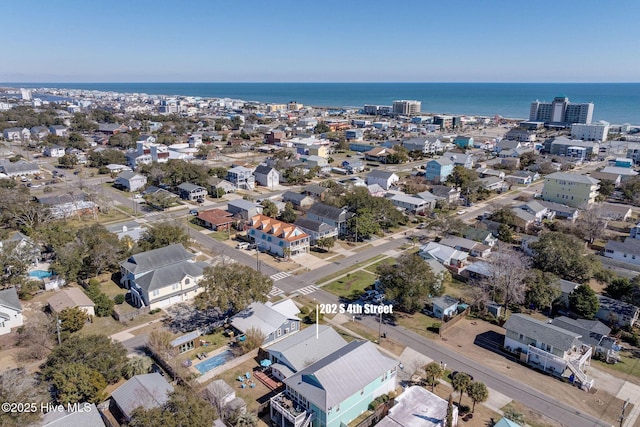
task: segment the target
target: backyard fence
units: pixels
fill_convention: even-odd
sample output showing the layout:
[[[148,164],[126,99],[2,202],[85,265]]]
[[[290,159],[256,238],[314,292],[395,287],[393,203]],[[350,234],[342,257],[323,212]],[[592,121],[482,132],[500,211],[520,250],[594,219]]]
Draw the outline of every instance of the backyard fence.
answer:
[[[115,307],[113,310],[113,317],[118,321],[122,322],[126,322],[131,320],[141,315],[150,313],[150,307],[143,307],[130,311],[124,311],[119,308],[121,307]]]
[[[440,327],[439,330],[439,336],[442,337],[446,331],[468,315],[470,311],[469,307],[466,308],[466,309],[457,315],[446,322],[442,322]]]

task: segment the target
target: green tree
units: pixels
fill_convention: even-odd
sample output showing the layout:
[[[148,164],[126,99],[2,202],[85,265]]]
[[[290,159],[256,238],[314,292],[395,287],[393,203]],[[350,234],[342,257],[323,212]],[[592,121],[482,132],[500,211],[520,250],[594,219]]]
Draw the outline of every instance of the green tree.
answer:
[[[624,300],[633,294],[634,289],[634,285],[626,278],[622,277],[616,277],[605,287],[604,291],[606,295],[612,298],[620,300]]]
[[[70,154],[66,154],[58,158],[58,163],[61,167],[66,168],[74,168],[78,163],[78,158],[74,155]]]
[[[63,367],[69,364],[76,363],[95,370],[103,376],[108,383],[112,384],[116,382],[120,379],[122,370],[127,360],[126,356],[127,352],[121,343],[113,341],[105,335],[88,335],[84,336],[72,335],[52,351],[42,369],[42,373],[46,379],[50,380],[56,372],[60,372]]]
[[[520,156],[520,169],[524,170],[525,169],[530,166],[536,163],[537,158],[537,154],[533,151],[529,151],[522,153]]]
[[[230,308],[236,311],[242,310],[254,301],[265,302],[266,296],[273,286],[273,281],[259,272],[239,264],[231,264],[205,268],[200,286],[205,290],[196,297],[197,306],[201,308],[217,307],[223,310]]]
[[[97,403],[104,400],[103,390],[107,387],[107,383],[104,378],[98,371],[87,366],[81,363],[72,362],[62,365],[60,369],[53,373],[51,377],[51,383],[55,389],[56,401],[61,404],[66,404],[84,402]]]
[[[77,307],[73,307],[62,310],[59,314],[58,317],[61,323],[60,327],[64,330],[71,332],[75,332],[81,330],[85,324],[87,320],[87,315],[84,311]]]
[[[466,197],[471,201],[475,200],[476,191],[477,193],[479,186],[477,181],[478,175],[475,170],[468,169],[460,165],[456,165],[447,179],[447,184],[460,188],[461,194]]]
[[[153,363],[152,359],[146,356],[137,356],[132,358],[128,359],[123,369],[123,375],[125,379],[129,379],[137,375],[146,374],[150,372],[152,367]]]
[[[582,284],[575,289],[569,296],[569,308],[578,315],[587,319],[593,319],[599,308],[599,301],[593,289],[587,284]]]
[[[475,406],[477,402],[484,402],[488,399],[489,395],[488,389],[484,383],[475,381],[469,385],[467,389],[467,393],[469,397],[473,402],[472,413],[475,411]]]
[[[292,203],[288,201],[285,205],[285,207],[278,217],[279,220],[290,224],[296,221],[297,217],[297,214],[293,207]]]
[[[446,421],[445,426],[448,427],[453,427],[453,401],[452,396],[450,393],[448,400],[446,417]]]
[[[314,133],[319,134],[330,132],[331,129],[329,127],[325,122],[320,122],[315,126],[314,131]]]
[[[599,262],[584,256],[584,244],[574,236],[569,235],[559,232],[549,232],[542,235],[538,241],[531,244],[530,247],[534,252],[533,261],[534,267],[544,271],[552,273],[560,277],[565,279],[582,283],[586,281],[591,277],[593,268]]]
[[[499,225],[498,230],[498,236],[497,236],[500,241],[507,243],[512,243],[514,239],[513,238],[513,232],[510,226],[506,224],[503,223]]]
[[[399,257],[395,265],[381,264],[376,269],[379,280],[387,298],[395,301],[400,309],[405,312],[412,313],[424,307],[425,301],[430,295],[441,295],[444,290],[440,286],[440,282],[437,280],[430,267],[421,257],[416,254],[404,254]]]
[[[278,215],[278,209],[275,203],[268,199],[266,199],[261,202],[261,204],[263,208],[263,214],[269,217],[274,218]]]
[[[505,418],[509,419],[515,423],[520,425],[524,425],[525,423],[524,415],[521,413],[514,409],[509,407],[510,408],[505,409],[503,414]]]
[[[516,220],[514,212],[508,207],[502,207],[493,212],[491,216],[491,220],[511,227],[515,229],[516,225],[515,219]]]
[[[321,237],[323,238],[318,238],[316,241],[316,246],[323,249],[327,251],[334,247],[336,241],[335,237]]]
[[[537,269],[534,269],[532,274],[529,277],[525,298],[525,300],[528,305],[532,305],[539,309],[546,308],[550,309],[553,303],[561,294],[561,289],[559,283],[558,278],[551,273],[547,273]]]
[[[248,412],[239,416],[236,422],[235,427],[254,427],[258,425],[258,420],[254,413]]]
[[[164,223],[160,223],[144,231],[138,242],[139,251],[147,251],[160,248],[174,244],[188,245],[189,237],[185,231],[184,227],[178,224]]]
[[[605,179],[601,179],[600,181],[600,185],[598,190],[599,194],[603,198],[605,198],[611,196],[611,195],[615,189],[615,184],[610,180]]]
[[[104,293],[102,291],[100,287],[100,283],[95,279],[91,279],[87,288],[86,292],[89,297],[95,304],[94,309],[97,317],[106,317],[111,316],[115,302]]]
[[[380,233],[380,224],[373,213],[367,210],[363,209],[358,212],[358,213],[347,220],[347,229],[350,235],[359,240],[365,240],[371,238],[371,236]]]
[[[462,396],[467,390],[472,381],[470,376],[465,373],[461,372],[452,377],[452,384],[453,390],[460,393],[458,406],[460,407],[461,403]]]
[[[432,387],[432,392],[434,392],[437,385],[439,381],[442,377],[444,373],[444,371],[440,363],[433,361],[424,366],[424,370],[426,374],[426,383]]]

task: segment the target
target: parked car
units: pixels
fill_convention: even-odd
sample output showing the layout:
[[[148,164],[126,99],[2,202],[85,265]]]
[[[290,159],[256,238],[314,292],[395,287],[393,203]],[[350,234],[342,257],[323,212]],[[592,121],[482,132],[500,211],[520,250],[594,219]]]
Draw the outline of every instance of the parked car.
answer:
[[[191,215],[197,216],[198,214],[198,210],[196,209],[191,209],[189,212],[190,216]]]
[[[245,242],[241,242],[236,245],[236,249],[249,249],[250,245],[249,243]]]

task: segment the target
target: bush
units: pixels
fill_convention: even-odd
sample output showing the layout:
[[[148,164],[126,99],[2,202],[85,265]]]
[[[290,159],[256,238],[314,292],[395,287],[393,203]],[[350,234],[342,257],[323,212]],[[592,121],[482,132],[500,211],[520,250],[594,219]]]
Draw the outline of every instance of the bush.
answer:
[[[119,294],[115,296],[114,299],[115,304],[119,305],[124,303],[125,301],[125,295],[123,294]]]
[[[150,314],[155,314],[160,312],[162,310],[159,308],[157,308],[152,310],[151,309]]]
[[[380,396],[379,396],[372,401],[369,405],[369,410],[375,410],[381,405],[389,401],[390,399],[389,395],[385,394]]]

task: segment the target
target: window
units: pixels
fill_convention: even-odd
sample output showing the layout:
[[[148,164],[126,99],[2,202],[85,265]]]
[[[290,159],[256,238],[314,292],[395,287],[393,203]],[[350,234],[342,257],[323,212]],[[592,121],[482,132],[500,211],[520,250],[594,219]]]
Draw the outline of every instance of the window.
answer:
[[[153,297],[154,295],[154,297],[159,295],[159,290],[155,289],[157,290],[153,290],[152,295]]]
[[[176,290],[179,289],[180,285],[179,283],[174,283],[172,286],[172,290]]]
[[[185,279],[185,284],[188,285],[190,284],[190,279],[188,278]]]
[[[292,332],[294,329],[295,331],[297,326],[296,323],[291,323],[291,328]]]
[[[277,337],[280,337],[282,333],[282,330],[281,329],[277,329],[277,334],[276,332]]]

